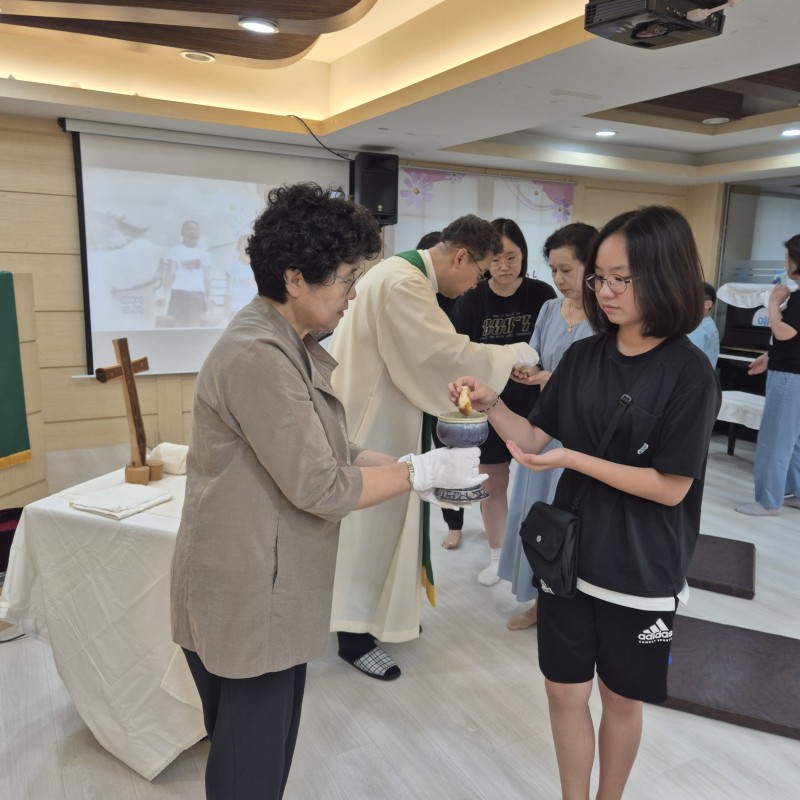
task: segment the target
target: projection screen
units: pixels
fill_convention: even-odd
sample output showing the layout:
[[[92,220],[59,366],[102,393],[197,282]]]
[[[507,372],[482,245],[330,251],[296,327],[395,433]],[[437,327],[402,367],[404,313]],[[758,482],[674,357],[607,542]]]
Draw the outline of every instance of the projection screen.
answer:
[[[83,267],[86,326],[87,372],[116,362],[112,339],[127,337],[132,358],[147,356],[151,374],[195,373],[233,314],[257,292],[241,246],[271,187],[310,180],[323,186],[348,187],[349,161],[317,148],[277,145],[169,132],[156,132],[171,141],[153,140],[148,129],[110,127],[111,133],[88,132],[93,126],[65,120],[64,127],[72,132],[75,152]]]

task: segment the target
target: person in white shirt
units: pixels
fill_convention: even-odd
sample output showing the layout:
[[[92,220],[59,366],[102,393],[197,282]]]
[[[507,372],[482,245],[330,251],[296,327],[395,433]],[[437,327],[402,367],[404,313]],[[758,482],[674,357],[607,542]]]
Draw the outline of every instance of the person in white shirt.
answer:
[[[207,309],[207,303],[210,292],[210,276],[211,266],[209,254],[205,248],[200,246],[200,226],[195,220],[186,220],[182,225],[181,231],[182,243],[172,248],[168,255],[165,285],[170,291],[168,314],[175,327],[197,327],[203,324],[203,317]]]
[[[702,350],[708,357],[712,365],[716,368],[720,350],[720,343],[718,330],[715,322],[711,316],[716,300],[716,290],[708,283],[704,283],[705,298],[704,303],[704,316],[699,326],[687,335],[690,341]]]

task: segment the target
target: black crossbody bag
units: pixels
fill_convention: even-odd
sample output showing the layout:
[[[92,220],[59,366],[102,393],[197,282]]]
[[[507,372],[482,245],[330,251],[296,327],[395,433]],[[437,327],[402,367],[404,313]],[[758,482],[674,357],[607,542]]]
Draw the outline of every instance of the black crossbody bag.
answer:
[[[524,553],[533,570],[533,585],[543,592],[565,598],[573,598],[577,591],[578,556],[580,539],[580,520],[575,514],[592,479],[585,475],[567,511],[542,501],[535,502],[523,521],[519,532]],[[595,454],[598,458],[602,457],[618,425],[622,415],[633,401],[633,397],[663,361],[666,346],[660,358],[653,362],[640,376],[630,393],[623,394]]]

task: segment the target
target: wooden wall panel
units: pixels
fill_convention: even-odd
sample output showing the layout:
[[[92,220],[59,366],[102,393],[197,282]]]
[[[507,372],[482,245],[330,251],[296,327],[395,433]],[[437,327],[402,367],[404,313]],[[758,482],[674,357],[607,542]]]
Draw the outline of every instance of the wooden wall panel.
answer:
[[[29,485],[4,495],[0,496],[0,502],[4,508],[22,507],[30,503],[50,495],[50,491],[48,483],[45,479],[37,483]]]
[[[196,376],[192,374],[193,375],[182,375],[181,388],[182,386],[182,410],[191,412],[192,408],[196,381]]]
[[[687,197],[686,216],[692,226],[707,282],[716,285],[721,241],[720,233],[723,223],[725,196],[725,187],[721,184],[711,184],[687,188]]]
[[[72,311],[83,312],[83,294],[80,258],[79,254],[0,253],[0,268],[14,272],[21,272],[33,275],[33,288],[36,312],[59,311]]]
[[[119,380],[114,380],[104,384],[92,378],[82,377],[77,379],[71,368],[61,368],[42,369],[43,406],[47,423],[55,422],[85,420],[97,420],[111,418],[126,418],[124,399]],[[137,376],[136,381],[138,399],[143,415],[157,414],[158,406],[156,377]]]
[[[27,274],[22,274],[12,271],[19,338],[21,343],[30,342],[35,342],[37,338],[37,331],[34,301],[34,286],[32,276]]]
[[[3,253],[33,253],[76,254],[80,252],[79,245],[78,222],[76,197],[0,191],[0,246]]]
[[[38,312],[37,319],[40,347],[40,362],[43,369],[54,367],[69,366],[72,375],[85,374],[87,366],[84,327],[84,316],[82,312]]]
[[[70,421],[46,422],[44,428],[49,451],[73,450],[127,444],[130,440],[126,417],[114,418],[88,419]],[[144,415],[143,419],[148,447],[154,447],[158,442],[158,423],[156,414]]]
[[[28,415],[42,412],[42,396],[40,370],[38,362],[38,347],[36,341],[29,341],[20,343],[20,350],[26,411]]]
[[[183,413],[183,433],[184,437],[182,443],[189,444],[191,440],[192,420],[191,412]]]
[[[600,227],[615,215],[645,205],[655,204],[672,206],[684,214],[692,227],[706,278],[714,285],[717,270],[724,203],[724,185],[716,184],[688,187],[645,184],[627,184],[583,179],[576,190],[574,218]]]
[[[183,443],[182,379],[182,375],[163,375],[155,377],[155,385],[157,392],[158,430],[158,439],[152,443],[154,445],[162,441],[174,443]]]
[[[0,133],[4,145],[0,149],[0,190],[11,192],[76,196],[71,134],[62,132],[54,120],[50,120],[51,131],[16,131],[3,125],[9,119],[0,117]]]
[[[629,184],[587,179],[583,183],[580,207],[576,201],[573,217],[575,220],[585,222],[600,228],[617,214],[632,210],[644,205],[669,205],[684,213],[686,205],[686,187],[645,184]]]

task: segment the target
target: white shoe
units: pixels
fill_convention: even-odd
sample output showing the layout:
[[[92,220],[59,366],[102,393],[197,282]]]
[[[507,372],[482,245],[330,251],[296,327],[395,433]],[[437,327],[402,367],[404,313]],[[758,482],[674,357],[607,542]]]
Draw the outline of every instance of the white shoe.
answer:
[[[783,505],[789,507],[800,509],[800,496],[795,495],[791,495],[784,498]]]

